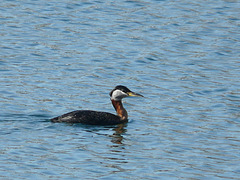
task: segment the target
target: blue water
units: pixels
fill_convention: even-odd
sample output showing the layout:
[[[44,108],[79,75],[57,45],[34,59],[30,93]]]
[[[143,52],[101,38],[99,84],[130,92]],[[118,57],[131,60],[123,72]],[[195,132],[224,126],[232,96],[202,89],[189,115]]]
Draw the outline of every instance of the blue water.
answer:
[[[0,179],[135,179],[240,179],[240,42],[240,2],[236,0],[204,1],[155,1],[151,0],[141,1],[65,1],[5,0],[0,3],[0,137]],[[115,113],[107,94],[118,84],[125,85],[133,91],[143,94],[145,98],[129,98],[124,100],[124,105],[128,112],[130,121],[127,125],[96,127],[98,126],[75,125],[49,122],[50,118],[76,109],[87,109],[104,111]]]

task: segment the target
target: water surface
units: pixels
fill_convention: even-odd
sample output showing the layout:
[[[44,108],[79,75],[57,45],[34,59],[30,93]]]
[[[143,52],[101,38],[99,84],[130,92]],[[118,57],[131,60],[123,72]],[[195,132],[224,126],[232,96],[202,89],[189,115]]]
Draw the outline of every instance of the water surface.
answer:
[[[234,0],[208,1],[124,1],[120,2],[108,1],[32,1],[3,1],[0,6],[0,105],[1,109],[0,118],[0,179],[82,179],[154,179],[240,179],[240,112],[240,79],[239,48],[240,35],[239,2]],[[131,121],[125,125],[103,127],[54,123],[49,122],[50,118],[76,109],[87,109],[114,112],[108,93],[118,84],[125,85],[134,91],[143,94],[146,98],[129,98],[124,100],[124,105],[128,112]]]

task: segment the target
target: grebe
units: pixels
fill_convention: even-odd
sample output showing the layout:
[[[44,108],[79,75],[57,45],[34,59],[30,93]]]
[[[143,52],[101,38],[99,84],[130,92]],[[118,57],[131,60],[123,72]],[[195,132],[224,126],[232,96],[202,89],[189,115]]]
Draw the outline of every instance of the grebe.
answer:
[[[117,115],[112,114],[107,112],[103,112],[88,110],[79,110],[67,113],[57,117],[51,119],[52,122],[58,122],[75,123],[79,123],[93,125],[112,125],[124,123],[128,122],[128,114],[123,105],[121,100],[126,97],[131,96],[143,97],[142,95],[131,91],[126,87],[121,85],[118,85],[109,93],[112,104],[115,109],[117,113]]]

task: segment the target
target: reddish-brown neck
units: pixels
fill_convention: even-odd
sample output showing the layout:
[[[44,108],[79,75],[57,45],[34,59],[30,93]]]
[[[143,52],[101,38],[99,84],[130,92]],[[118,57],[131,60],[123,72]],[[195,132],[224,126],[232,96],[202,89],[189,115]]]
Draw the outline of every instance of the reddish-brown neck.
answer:
[[[127,120],[128,119],[128,115],[126,110],[125,110],[121,101],[122,100],[118,101],[111,99],[113,105],[118,115],[123,120]]]

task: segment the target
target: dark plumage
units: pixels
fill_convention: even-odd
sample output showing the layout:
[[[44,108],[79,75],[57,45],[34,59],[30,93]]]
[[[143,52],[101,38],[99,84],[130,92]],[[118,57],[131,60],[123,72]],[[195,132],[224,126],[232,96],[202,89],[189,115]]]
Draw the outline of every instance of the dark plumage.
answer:
[[[53,122],[58,122],[75,123],[79,123],[93,125],[112,125],[124,123],[128,122],[128,115],[122,104],[122,99],[129,96],[137,96],[144,97],[141,95],[133,92],[128,89],[127,87],[119,85],[114,88],[109,94],[111,98],[112,104],[114,107],[117,113],[117,115],[112,114],[107,112],[103,112],[87,110],[79,110],[67,113],[57,117],[50,119]]]
[[[113,125],[123,123],[128,121],[126,120],[120,120],[122,119],[118,116],[107,112],[103,112],[88,110],[79,110],[71,112],[62,115],[58,117],[51,119],[52,122],[58,122],[75,123],[79,123],[93,125]]]

